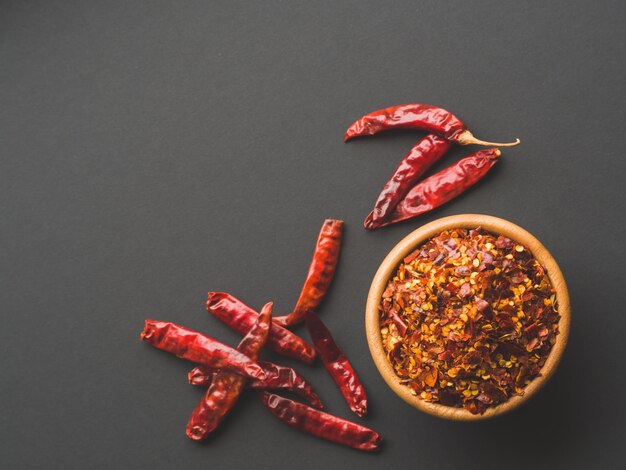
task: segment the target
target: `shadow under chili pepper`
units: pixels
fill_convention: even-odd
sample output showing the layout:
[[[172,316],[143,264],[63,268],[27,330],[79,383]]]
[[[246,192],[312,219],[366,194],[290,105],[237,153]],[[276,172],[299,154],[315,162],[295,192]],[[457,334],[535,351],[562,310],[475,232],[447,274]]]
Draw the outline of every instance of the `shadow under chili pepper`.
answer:
[[[393,141],[396,143],[403,141],[413,142],[409,145],[414,145],[419,140],[429,134],[429,132],[415,129],[388,129],[375,135],[365,135],[352,137],[345,145],[353,145],[357,143],[369,142],[371,146],[372,140],[384,142],[388,140]]]

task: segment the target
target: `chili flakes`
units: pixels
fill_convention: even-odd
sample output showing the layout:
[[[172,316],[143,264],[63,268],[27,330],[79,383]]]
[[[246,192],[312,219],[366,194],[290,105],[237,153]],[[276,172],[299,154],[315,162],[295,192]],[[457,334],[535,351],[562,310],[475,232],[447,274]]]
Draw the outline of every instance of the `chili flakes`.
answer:
[[[474,414],[482,414],[489,408],[504,402],[514,395],[524,395],[524,389],[540,372],[556,340],[559,317],[556,295],[545,270],[526,247],[506,237],[492,234],[478,228],[473,230],[459,229],[447,230],[432,238],[404,259],[386,286],[379,309],[382,340],[388,358],[396,373],[413,394],[426,401],[454,407],[462,407]]]

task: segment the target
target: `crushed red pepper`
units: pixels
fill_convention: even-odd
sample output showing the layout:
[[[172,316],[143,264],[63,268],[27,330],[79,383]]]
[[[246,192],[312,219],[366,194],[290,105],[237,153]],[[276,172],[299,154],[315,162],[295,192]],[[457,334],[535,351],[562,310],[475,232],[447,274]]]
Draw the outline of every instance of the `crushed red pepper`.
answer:
[[[489,408],[504,402],[514,395],[524,395],[524,389],[540,372],[556,340],[559,317],[556,295],[545,270],[526,247],[506,237],[491,234],[479,228],[447,230],[432,238],[404,259],[384,291],[379,309],[381,313],[381,335],[387,356],[396,373],[415,395],[426,401],[454,407],[462,407],[474,414],[482,414]]]

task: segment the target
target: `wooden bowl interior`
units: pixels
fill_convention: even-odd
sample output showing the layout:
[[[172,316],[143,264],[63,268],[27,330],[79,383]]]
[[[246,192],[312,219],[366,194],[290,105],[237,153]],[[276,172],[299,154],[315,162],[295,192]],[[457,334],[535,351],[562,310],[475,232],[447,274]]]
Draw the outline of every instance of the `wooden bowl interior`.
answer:
[[[486,419],[508,412],[534,396],[553,374],[562,356],[568,340],[570,321],[570,301],[567,287],[560,269],[552,256],[539,240],[522,228],[506,220],[486,215],[464,214],[439,219],[423,226],[411,233],[395,246],[381,264],[372,282],[368,296],[366,308],[366,332],[368,344],[374,361],[383,378],[392,390],[410,405],[429,414],[448,419],[468,421]],[[447,229],[460,228],[475,228],[479,226],[494,234],[501,234],[529,248],[533,255],[546,270],[549,278],[556,292],[560,315],[559,326],[559,334],[539,377],[535,378],[525,389],[524,395],[513,397],[501,404],[488,409],[483,415],[474,415],[463,408],[456,408],[424,401],[411,393],[408,387],[401,384],[386,356],[380,335],[378,307],[388,281],[395,271],[403,258],[430,238]]]

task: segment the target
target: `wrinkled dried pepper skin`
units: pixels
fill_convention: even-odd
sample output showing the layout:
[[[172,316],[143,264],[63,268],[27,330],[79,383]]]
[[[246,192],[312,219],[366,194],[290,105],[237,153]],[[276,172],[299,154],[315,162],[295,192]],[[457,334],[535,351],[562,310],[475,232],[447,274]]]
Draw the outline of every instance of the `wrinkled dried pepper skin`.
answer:
[[[375,134],[381,131],[401,128],[422,130],[437,134],[446,139],[454,142],[457,138],[466,128],[463,122],[447,110],[434,106],[422,104],[406,104],[386,108],[375,111],[364,116],[352,124],[345,133],[344,140],[347,141],[355,137]]]
[[[325,219],[319,234],[314,253],[303,288],[293,312],[286,316],[274,318],[275,322],[284,326],[289,326],[297,324],[303,321],[307,311],[316,309],[325,296],[334,276],[339,257],[343,230],[343,220]]]
[[[519,138],[512,142],[504,143],[488,142],[477,139],[466,127],[461,120],[446,110],[438,107],[422,104],[407,104],[405,105],[393,106],[369,113],[358,120],[349,127],[344,136],[345,142],[357,136],[372,135],[390,129],[413,129],[425,131],[436,134],[452,142],[462,145],[474,144],[492,146],[514,146],[520,143]]]
[[[367,412],[367,399],[365,391],[352,366],[346,357],[336,344],[330,332],[319,318],[312,312],[308,312],[306,318],[306,325],[318,353],[325,367],[337,385],[350,409],[359,416],[364,416]]]
[[[192,413],[187,425],[186,432],[189,438],[196,441],[203,440],[218,427],[220,423],[234,406],[246,384],[247,378],[226,370],[220,370],[215,373],[212,383]],[[267,303],[263,308],[251,330],[244,337],[238,345],[237,350],[256,361],[262,348],[266,341],[271,323],[272,303]]]
[[[275,389],[284,389],[296,394],[306,400],[312,406],[319,409],[324,408],[321,400],[315,392],[309,382],[291,368],[264,361],[257,362],[267,374],[266,380],[249,380],[247,384],[249,388],[266,390]],[[190,371],[188,375],[189,384],[207,387],[211,385],[213,378],[217,372],[207,368],[199,366]]]
[[[371,225],[385,219],[401,201],[424,173],[448,151],[452,144],[447,140],[434,134],[430,134],[417,143],[402,160],[392,176],[384,186],[376,202],[373,210],[366,218],[364,224],[366,228]]]
[[[258,313],[238,299],[229,294],[221,292],[209,292],[206,305],[207,311],[225,324],[241,334],[246,334],[254,323]],[[271,326],[266,346],[270,349],[285,356],[300,360],[308,364],[314,361],[316,354],[313,346],[297,335],[273,322]]]
[[[476,152],[468,156],[417,184],[396,207],[391,215],[384,220],[366,225],[366,228],[371,230],[402,221],[425,213],[442,205],[458,196],[482,179],[495,164],[500,156],[500,151],[496,149],[489,149]]]
[[[145,323],[144,329],[140,336],[143,341],[157,348],[173,354],[179,357],[212,368],[221,368],[230,369],[253,378],[266,378],[263,370],[257,363],[235,349],[209,337],[170,322],[152,320],[148,319]]]
[[[371,452],[377,451],[382,441],[381,435],[366,427],[320,411],[310,407],[268,392],[259,391],[259,395],[264,406],[277,418],[290,426],[315,436],[360,450]]]

